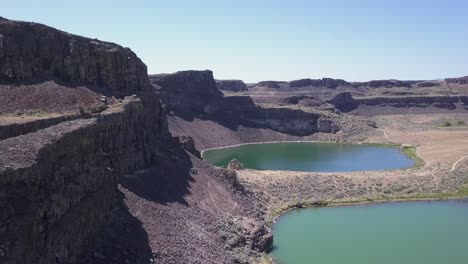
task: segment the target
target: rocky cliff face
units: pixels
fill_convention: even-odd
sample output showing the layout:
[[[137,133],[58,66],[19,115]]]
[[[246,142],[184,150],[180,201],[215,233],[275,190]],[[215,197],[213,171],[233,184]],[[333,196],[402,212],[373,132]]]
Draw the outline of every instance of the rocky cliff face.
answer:
[[[248,90],[248,89],[245,83],[241,80],[216,80],[216,86],[217,86],[219,90],[230,91],[238,92],[239,91],[244,91]]]
[[[343,112],[348,112],[353,110],[358,107],[359,103],[352,97],[351,93],[347,92],[342,92],[333,97],[329,102],[335,106],[335,108]]]
[[[186,72],[179,72],[169,75],[160,75],[150,76],[151,82],[160,87],[160,93],[171,114],[187,120],[201,119],[214,121],[224,126],[235,129],[239,126],[243,126],[264,129],[268,129],[287,134],[301,136],[310,135],[318,132],[331,133],[337,132],[340,128],[329,120],[325,120],[318,114],[283,108],[263,108],[255,104],[250,97],[242,96],[234,96],[224,97],[223,94],[216,89],[215,82],[211,71],[188,71]]]
[[[468,76],[463,76],[465,77],[453,78],[447,78],[444,80],[448,83],[463,84],[468,84]]]
[[[372,81],[361,83],[355,83],[356,86],[363,86],[372,88],[385,87],[389,88],[392,87],[405,87],[410,88],[411,86],[411,82],[407,81],[393,80],[370,80]]]
[[[357,103],[372,106],[388,106],[402,108],[408,108],[412,107],[425,108],[431,106],[452,110],[456,108],[456,104],[462,104],[466,108],[468,108],[468,96],[412,96],[408,97],[377,97],[356,99]]]
[[[129,50],[113,44],[71,35],[40,24],[11,21],[0,18],[0,96],[14,98],[36,91],[41,94],[40,99],[29,96],[21,106],[28,106],[42,98],[62,100],[65,89],[71,102],[79,102],[78,89],[89,91],[93,101],[107,101],[107,109],[96,113],[39,121],[21,126],[3,127],[0,134],[0,264],[89,263],[234,263],[224,250],[224,243],[218,233],[218,223],[235,215],[255,220],[253,199],[231,186],[237,180],[234,174],[227,181],[224,176],[227,171],[213,168],[198,158],[199,154],[191,137],[172,138],[168,135],[165,110],[149,81],[144,64]],[[170,75],[159,75],[153,78],[155,84],[164,87],[159,91],[173,110],[203,117],[222,116],[219,105],[224,103],[210,71],[188,71]],[[263,223],[250,232],[251,251],[266,250],[272,246],[272,236]],[[120,100],[100,97],[102,93],[114,95],[137,94]],[[14,110],[19,104],[12,104],[7,110]]]
[[[147,167],[155,161],[156,146],[161,134],[166,131],[165,118],[157,97],[148,95],[143,101],[130,97],[126,98],[121,105],[108,110],[95,118],[74,120],[61,123],[36,132],[0,141],[0,207],[2,211],[0,218],[0,263],[62,263],[71,260],[83,251],[87,242],[103,224],[115,202],[118,176]]]
[[[129,49],[115,44],[69,34],[41,24],[8,20],[0,17],[0,83],[34,82],[55,79],[80,85],[87,85],[108,93],[127,94],[152,90],[148,79],[146,65]]]
[[[291,81],[289,82],[289,86],[294,88],[297,87],[327,87],[333,89],[337,88],[339,86],[350,85],[350,83],[340,79],[325,78],[319,79],[312,79],[306,78],[308,79],[302,79]]]
[[[450,110],[456,109],[457,105],[461,105],[466,109],[468,109],[468,96],[417,96],[395,97],[379,97],[359,98],[355,99],[349,92],[343,92],[338,94],[328,102],[334,105],[338,109],[344,112],[348,112],[357,108],[361,105],[383,107],[408,108],[414,108],[412,107],[420,108],[435,107]]]
[[[200,71],[190,70],[188,71],[182,71],[171,74],[167,74],[151,75],[150,77],[152,83],[161,87],[171,87],[171,93],[179,93],[187,95],[221,95],[216,86],[216,83],[213,77],[213,72],[209,70]]]
[[[275,81],[261,81],[256,84],[257,87],[272,88],[277,89],[281,88],[281,85],[279,85],[283,82]]]

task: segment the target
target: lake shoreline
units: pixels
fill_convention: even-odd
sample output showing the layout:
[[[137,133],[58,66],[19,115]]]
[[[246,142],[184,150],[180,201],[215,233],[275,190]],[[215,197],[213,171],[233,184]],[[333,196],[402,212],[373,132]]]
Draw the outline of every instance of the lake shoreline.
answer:
[[[394,170],[407,169],[421,166],[423,164],[417,155],[412,154],[416,152],[412,147],[393,144],[357,143],[338,143],[327,141],[274,141],[272,142],[262,142],[239,144],[217,148],[204,149],[201,155],[204,160],[217,167],[226,168],[230,161],[234,159],[243,164],[243,168],[264,171],[274,170],[283,171],[327,173],[342,172],[371,171]]]
[[[276,238],[279,235],[275,250],[268,255],[274,264],[276,258],[283,261],[280,263],[309,263],[308,260],[326,259],[327,255],[319,254],[297,253],[298,250],[302,252],[309,246],[303,246],[306,240],[308,245],[316,245],[311,247],[315,249],[320,250],[322,243],[318,241],[319,237],[329,237],[326,230],[335,230],[336,227],[338,233],[342,232],[346,227],[344,225],[348,220],[355,225],[361,225],[363,236],[366,236],[365,230],[369,230],[366,226],[380,226],[380,230],[384,233],[396,228],[400,231],[400,228],[413,229],[425,229],[428,227],[422,227],[418,222],[426,218],[419,219],[416,217],[421,216],[419,209],[434,214],[438,214],[439,210],[433,208],[452,208],[450,212],[457,211],[459,206],[463,209],[459,214],[466,219],[468,206],[468,199],[450,199],[446,200],[414,200],[410,201],[406,200],[387,202],[351,204],[340,205],[336,204],[315,209],[307,208],[292,210],[287,213],[281,215],[281,218],[277,221],[272,229]],[[338,242],[337,246],[343,249],[345,253],[336,253],[340,255],[351,257],[350,252],[345,249],[350,247],[342,243]],[[452,218],[444,215],[439,217],[448,221],[454,221],[460,225],[464,226],[464,221],[457,218]],[[366,218],[359,217],[360,221],[356,218],[356,214],[361,215],[372,215],[376,217],[373,221]],[[386,212],[387,215],[382,220],[382,215],[376,212]],[[451,228],[446,226],[441,226],[441,232]],[[396,221],[395,224],[400,227],[392,227],[389,223]],[[439,225],[439,220],[432,220],[432,224]],[[408,238],[413,236],[411,232],[405,232]],[[458,251],[461,255],[466,254],[459,247]],[[411,250],[401,250],[407,254],[411,254]],[[323,243],[333,243],[333,241],[327,240]],[[431,240],[433,244],[439,244],[435,240]],[[373,240],[377,239],[377,235],[373,235]],[[426,223],[431,223],[431,217]],[[323,250],[330,247],[325,245]],[[294,262],[287,262],[293,258]],[[376,230],[371,227],[372,233]],[[394,240],[398,240],[398,237],[393,237]],[[468,231],[463,226],[464,232]],[[467,239],[462,245],[466,245]],[[410,208],[417,209],[416,212]],[[316,234],[312,236],[309,232]],[[387,240],[381,242],[385,244]],[[373,245],[368,245],[371,249]],[[364,224],[366,221],[371,223]],[[316,230],[311,232],[309,229]],[[393,219],[388,221],[384,219]],[[447,254],[447,251],[441,250]],[[432,226],[431,229],[437,228]],[[410,215],[408,220],[407,215]],[[324,230],[323,232],[317,230]],[[361,238],[354,238],[358,240]]]
[[[311,172],[245,169],[236,171],[239,180],[243,186],[257,197],[257,202],[263,209],[263,213],[266,223],[271,227],[278,218],[291,210],[314,207],[332,207],[401,202],[428,201],[455,200],[468,198],[468,164],[465,162],[454,171],[450,171],[448,166],[435,166],[430,164],[423,159],[415,147],[411,147],[414,153],[422,162],[415,162],[415,167],[383,171],[333,172]],[[275,263],[271,255],[266,254],[262,263]],[[381,143],[360,143],[372,145],[381,146]],[[331,143],[336,142],[306,141],[308,142]],[[387,144],[395,148],[395,144]],[[250,144],[263,144],[261,143],[246,143]]]

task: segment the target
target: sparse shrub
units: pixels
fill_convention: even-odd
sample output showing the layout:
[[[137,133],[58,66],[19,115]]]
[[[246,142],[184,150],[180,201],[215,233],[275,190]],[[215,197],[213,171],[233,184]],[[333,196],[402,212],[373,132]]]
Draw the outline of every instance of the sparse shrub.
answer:
[[[36,116],[41,115],[42,111],[40,110],[32,109],[28,109],[30,110],[25,110],[23,114],[29,116]]]
[[[461,126],[465,125],[465,121],[461,120],[459,120],[458,122],[457,120],[457,125]]]
[[[21,110],[17,110],[14,112],[16,114],[14,115],[21,116],[25,113]]]
[[[450,121],[446,121],[444,125],[444,126],[449,127],[453,126],[452,125]]]

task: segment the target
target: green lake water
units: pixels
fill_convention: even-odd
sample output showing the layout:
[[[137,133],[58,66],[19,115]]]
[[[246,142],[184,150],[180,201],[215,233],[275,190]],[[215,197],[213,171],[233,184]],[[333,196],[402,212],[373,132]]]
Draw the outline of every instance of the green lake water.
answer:
[[[457,200],[453,201],[411,202],[390,203],[334,207],[298,209],[287,213],[279,218],[273,227],[274,239],[273,258],[276,264],[464,264],[468,263],[468,200]]]
[[[226,148],[206,150],[202,153],[203,158],[212,164],[217,166],[226,167],[230,160],[237,159],[247,168],[261,170],[279,170],[302,171],[327,172],[345,172],[371,170],[377,170],[398,169],[410,167],[414,166],[414,161],[405,154],[401,152],[399,148],[383,147],[362,144],[358,145],[354,144],[322,143],[308,142],[284,142],[280,143],[272,143],[250,144],[243,145]]]

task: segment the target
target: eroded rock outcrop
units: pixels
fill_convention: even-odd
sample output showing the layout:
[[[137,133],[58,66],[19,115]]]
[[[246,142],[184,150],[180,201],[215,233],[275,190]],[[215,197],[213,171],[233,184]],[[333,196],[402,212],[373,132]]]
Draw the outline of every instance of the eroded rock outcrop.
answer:
[[[348,112],[353,110],[357,108],[359,104],[352,96],[351,93],[347,92],[341,92],[334,96],[329,102],[335,106],[335,108],[343,112]]]
[[[448,83],[463,84],[468,84],[468,76],[463,76],[465,77],[453,78],[447,78],[444,80]]]
[[[268,129],[288,134],[300,136],[310,135],[319,132],[324,132],[329,131],[333,133],[340,129],[333,125],[331,120],[325,121],[319,127],[320,114],[306,112],[298,109],[278,108],[264,108],[256,105],[250,97],[246,96],[232,96],[224,97],[222,93],[216,89],[215,82],[211,71],[189,71],[187,72],[179,72],[168,75],[154,75],[150,76],[151,82],[155,85],[159,86],[159,92],[167,105],[169,112],[177,116],[186,120],[194,120],[195,118],[205,120],[212,120],[224,126],[235,130],[239,126],[251,127],[264,129]]]
[[[231,160],[228,164],[227,169],[230,170],[234,171],[239,170],[245,169],[244,168],[244,167],[242,163],[236,159]]]
[[[289,84],[290,87],[325,87],[333,89],[337,88],[338,86],[351,85],[347,81],[340,79],[325,78],[319,79],[313,79],[305,78],[307,79],[302,79],[290,81]]]
[[[371,88],[388,87],[386,88],[395,87],[405,87],[409,88],[411,87],[411,83],[410,81],[390,80],[371,80],[371,81],[363,83],[355,83],[359,86],[366,86]]]
[[[152,90],[147,75],[147,67],[130,49],[122,47],[116,44],[74,35],[37,23],[14,21],[0,18],[0,83],[34,82],[53,79],[81,85],[82,84],[94,87],[100,91],[116,94],[126,95],[133,93]]]
[[[151,75],[150,77],[153,84],[163,87],[171,87],[171,94],[180,93],[186,95],[203,95],[218,96],[223,94],[216,88],[216,83],[213,77],[213,72],[209,70],[200,71],[192,70],[186,71],[181,71],[171,74],[163,74]]]
[[[240,91],[244,91],[248,90],[248,89],[245,83],[241,80],[216,80],[216,86],[217,86],[219,90],[230,91],[238,92]]]
[[[456,110],[457,104],[461,105],[465,108],[468,108],[468,96],[417,96],[395,97],[377,97],[359,98],[355,99],[349,92],[343,92],[336,95],[335,97],[328,101],[335,106],[335,108],[343,112],[349,112],[359,107],[359,105],[402,108],[410,108],[414,107],[419,108],[424,108],[431,107],[442,108],[450,110]]]
[[[277,89],[281,88],[281,82],[277,81],[261,81],[256,84],[257,87],[272,88]]]
[[[199,158],[201,158],[201,155],[199,151],[195,148],[195,144],[193,138],[187,135],[183,134],[178,137],[179,138],[179,142],[183,148],[194,155]]]
[[[430,106],[452,110],[456,108],[456,104],[461,104],[468,107],[468,96],[408,96],[406,97],[378,97],[362,98],[356,99],[357,103],[372,106],[387,106],[401,108],[408,108],[412,107],[425,108]]]

